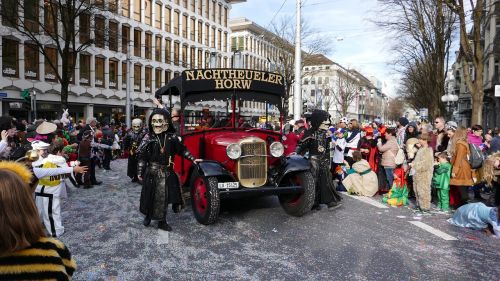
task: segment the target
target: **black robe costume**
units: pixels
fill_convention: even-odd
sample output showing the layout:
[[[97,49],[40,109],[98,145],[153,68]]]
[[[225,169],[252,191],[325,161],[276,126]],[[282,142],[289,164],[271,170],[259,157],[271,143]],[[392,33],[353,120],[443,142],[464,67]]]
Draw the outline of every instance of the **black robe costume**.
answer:
[[[324,120],[320,120],[318,124],[307,130],[299,141],[296,149],[296,153],[299,154],[309,153],[309,158],[311,165],[311,172],[316,181],[316,191],[314,208],[320,204],[339,203],[342,199],[341,195],[336,190],[336,183],[333,181],[330,169],[330,150],[331,138],[327,136],[325,130],[318,129],[319,125]]]
[[[137,155],[137,150],[145,134],[143,130],[142,130],[137,133],[132,130],[126,134],[124,140],[124,149],[128,151],[128,155],[127,176],[132,179],[136,179],[138,174],[137,167],[138,162]]]

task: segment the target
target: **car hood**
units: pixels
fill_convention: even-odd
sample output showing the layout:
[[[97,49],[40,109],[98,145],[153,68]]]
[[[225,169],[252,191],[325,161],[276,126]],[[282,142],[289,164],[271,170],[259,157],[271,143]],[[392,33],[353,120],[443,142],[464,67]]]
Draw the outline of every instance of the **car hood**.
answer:
[[[228,146],[228,145],[233,143],[237,143],[244,138],[251,137],[259,137],[255,134],[242,132],[238,132],[227,132],[222,135],[212,136],[213,137],[208,137],[209,141],[209,143],[213,145]]]

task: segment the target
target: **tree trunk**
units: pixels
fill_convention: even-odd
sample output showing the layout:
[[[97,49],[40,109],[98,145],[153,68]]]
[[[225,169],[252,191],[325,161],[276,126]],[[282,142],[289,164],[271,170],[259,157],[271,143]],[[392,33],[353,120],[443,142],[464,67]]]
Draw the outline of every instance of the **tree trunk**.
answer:
[[[482,123],[483,100],[484,96],[482,89],[481,88],[480,92],[472,94],[472,108],[471,125],[475,125],[477,124],[481,125]]]
[[[68,105],[68,101],[69,83],[67,82],[65,83],[61,83],[61,109],[64,110],[69,108]]]

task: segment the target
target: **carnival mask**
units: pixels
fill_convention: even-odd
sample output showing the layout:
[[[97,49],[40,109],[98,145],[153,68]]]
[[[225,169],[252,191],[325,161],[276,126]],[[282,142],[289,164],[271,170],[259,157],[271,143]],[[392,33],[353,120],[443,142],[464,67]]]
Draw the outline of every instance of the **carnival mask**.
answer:
[[[326,121],[323,121],[319,127],[320,130],[328,131],[331,123],[330,122],[329,120],[324,120]]]
[[[132,128],[135,133],[139,133],[142,127],[142,121],[139,119],[136,119],[132,120]]]
[[[153,128],[154,133],[156,134],[160,134],[166,130],[168,126],[168,125],[163,115],[161,114],[154,114],[151,120],[151,124]]]

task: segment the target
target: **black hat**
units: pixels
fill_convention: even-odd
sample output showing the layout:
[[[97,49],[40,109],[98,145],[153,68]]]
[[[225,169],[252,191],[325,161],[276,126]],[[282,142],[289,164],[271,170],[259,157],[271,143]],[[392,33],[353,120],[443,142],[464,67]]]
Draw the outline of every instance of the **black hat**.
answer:
[[[403,126],[404,126],[408,125],[409,121],[408,120],[406,117],[402,117],[400,118],[399,119],[399,123]]]

